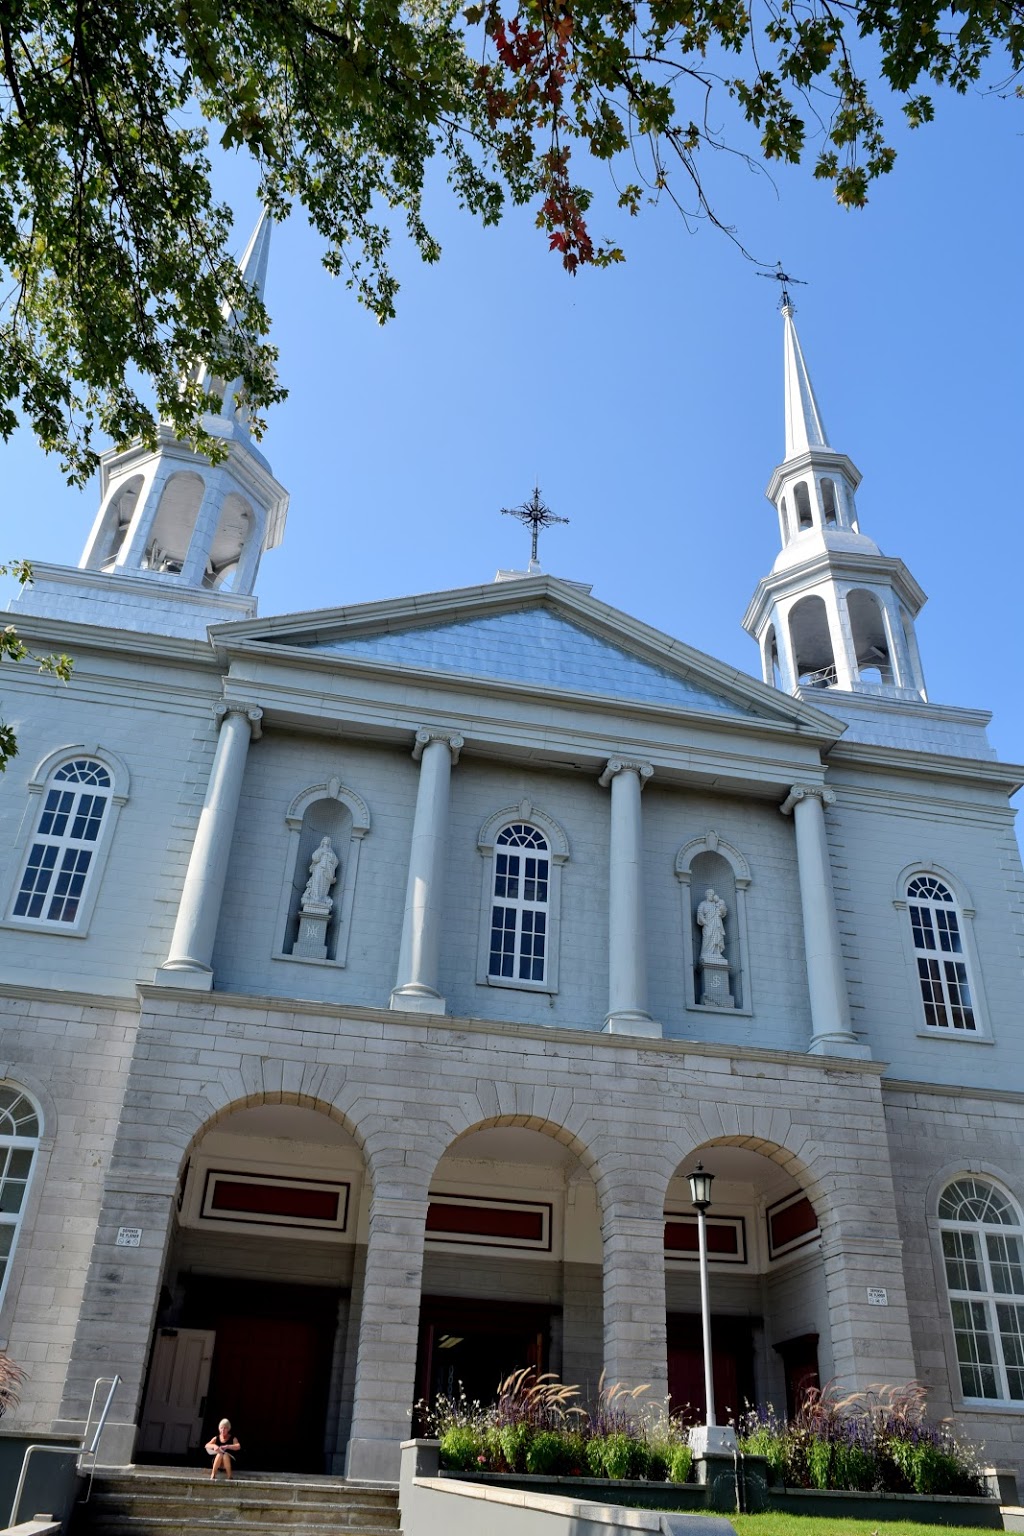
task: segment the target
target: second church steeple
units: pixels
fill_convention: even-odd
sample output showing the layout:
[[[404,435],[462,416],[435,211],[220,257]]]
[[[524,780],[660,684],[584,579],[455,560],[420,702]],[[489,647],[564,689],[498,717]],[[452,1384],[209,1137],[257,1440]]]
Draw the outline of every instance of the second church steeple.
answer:
[[[861,477],[850,458],[831,447],[795,327],[794,308],[784,295],[785,458],[772,475],[766,492],[778,511],[782,548],[769,575],[759,585],[742,623],[760,646],[764,680],[799,697],[827,689],[910,699],[927,698],[913,623],[926,597],[901,560],[883,556],[877,545],[860,531],[855,496]]]

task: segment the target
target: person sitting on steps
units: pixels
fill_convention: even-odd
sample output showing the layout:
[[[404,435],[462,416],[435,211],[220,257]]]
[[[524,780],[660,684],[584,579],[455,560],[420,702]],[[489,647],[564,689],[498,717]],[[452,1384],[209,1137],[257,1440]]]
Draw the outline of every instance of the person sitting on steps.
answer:
[[[220,1421],[217,1433],[206,1445],[206,1451],[214,1457],[210,1481],[216,1480],[218,1471],[223,1470],[228,1480],[232,1480],[233,1470],[233,1458],[240,1450],[240,1445],[232,1430],[230,1421],[225,1418]]]

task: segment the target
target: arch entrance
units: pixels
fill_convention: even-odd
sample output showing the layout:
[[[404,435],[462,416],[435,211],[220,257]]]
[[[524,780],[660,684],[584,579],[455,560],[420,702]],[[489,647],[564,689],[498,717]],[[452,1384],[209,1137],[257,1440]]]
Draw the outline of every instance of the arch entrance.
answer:
[[[493,1401],[498,1383],[514,1370],[529,1364],[580,1387],[586,1396],[596,1388],[602,1365],[602,1246],[600,1217],[594,1180],[573,1150],[547,1134],[519,1126],[490,1126],[466,1133],[442,1156],[431,1183],[426,1228],[416,1381],[418,1399],[431,1401],[441,1394]]]
[[[202,1449],[222,1417],[230,1418],[242,1445],[241,1466],[248,1469],[319,1473],[335,1470],[337,1448],[350,1416],[358,1318],[349,1315],[360,1250],[356,1243],[364,1172],[362,1155],[350,1134],[326,1113],[295,1104],[262,1103],[229,1112],[206,1129],[183,1167],[158,1306],[136,1456],[139,1461],[189,1465],[206,1459]]]
[[[821,1255],[819,1212],[798,1179],[768,1155],[746,1147],[718,1143],[699,1147],[681,1164],[669,1184],[665,1209],[666,1294],[669,1390],[672,1410],[697,1423],[705,1418],[697,1221],[686,1176],[699,1159],[715,1177],[708,1217],[709,1289],[716,1416],[721,1424],[751,1405],[795,1413],[808,1388],[818,1386],[833,1374],[826,1284]]]

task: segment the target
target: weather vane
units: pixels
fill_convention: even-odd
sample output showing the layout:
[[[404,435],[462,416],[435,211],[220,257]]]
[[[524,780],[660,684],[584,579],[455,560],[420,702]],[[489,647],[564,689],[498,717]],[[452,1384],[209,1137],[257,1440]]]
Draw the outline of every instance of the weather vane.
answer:
[[[568,518],[555,515],[541,500],[539,486],[535,485],[531,499],[517,508],[501,509],[503,515],[511,515],[531,528],[531,567],[538,564],[538,539],[539,531],[555,524],[569,524]]]
[[[759,272],[757,276],[778,282],[781,287],[781,304],[783,308],[791,306],[791,301],[788,289],[791,284],[806,286],[806,281],[798,279],[784,271],[781,261],[776,263],[776,270],[772,272]]]

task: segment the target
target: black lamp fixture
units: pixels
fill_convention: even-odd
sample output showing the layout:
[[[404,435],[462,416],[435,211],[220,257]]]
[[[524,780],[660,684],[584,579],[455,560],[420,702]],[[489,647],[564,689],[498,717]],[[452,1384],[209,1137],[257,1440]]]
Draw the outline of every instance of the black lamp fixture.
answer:
[[[704,1170],[702,1162],[698,1161],[696,1167],[688,1176],[691,1194],[691,1200],[694,1208],[700,1212],[706,1211],[711,1203],[711,1186],[715,1176]]]

